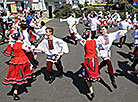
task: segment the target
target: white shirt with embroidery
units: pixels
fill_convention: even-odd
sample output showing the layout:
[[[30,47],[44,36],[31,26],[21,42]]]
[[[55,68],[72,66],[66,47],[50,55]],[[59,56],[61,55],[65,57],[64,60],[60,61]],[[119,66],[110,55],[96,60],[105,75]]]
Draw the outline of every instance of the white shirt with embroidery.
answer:
[[[119,31],[107,34],[109,41],[109,42],[107,45],[105,42],[104,35],[99,36],[97,39],[99,44],[100,52],[101,55],[104,60],[109,59],[110,59],[111,55],[111,50],[110,49],[112,44],[114,40],[121,38],[123,36],[119,36],[120,33],[124,32],[126,35],[127,31],[128,30],[119,30]]]
[[[44,39],[43,40],[37,47],[38,49],[42,49],[45,53],[45,54],[49,55],[53,55],[56,54],[56,55],[60,53],[62,51],[64,53],[68,53],[69,51],[69,49],[67,43],[60,39],[53,36],[52,38],[53,42],[53,45],[54,49],[50,50],[49,47],[48,42],[48,38],[47,37]],[[39,51],[34,51],[37,52],[41,52]]]

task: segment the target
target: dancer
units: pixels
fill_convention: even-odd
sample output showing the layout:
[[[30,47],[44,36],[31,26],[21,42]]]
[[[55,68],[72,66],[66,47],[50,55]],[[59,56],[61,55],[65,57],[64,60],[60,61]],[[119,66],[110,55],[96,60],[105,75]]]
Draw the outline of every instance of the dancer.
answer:
[[[23,38],[23,41],[25,44],[30,46],[31,44],[31,42],[29,40],[29,35],[27,31],[27,27],[26,24],[22,24],[21,26]],[[37,60],[35,60],[33,53],[30,51],[25,51],[25,53],[29,60],[33,66],[31,67],[36,68],[39,63]],[[33,76],[34,76],[34,75],[33,74]]]
[[[95,38],[96,33],[97,29],[97,25],[100,25],[101,24],[99,20],[97,20],[97,15],[95,14],[93,14],[93,18],[91,18],[89,19],[90,23],[91,30],[92,34],[92,38]]]
[[[75,43],[74,42],[75,46],[77,44],[77,40],[76,40],[72,29],[71,26],[74,25],[75,25],[75,26],[73,26],[74,28],[75,29],[76,29],[76,25],[77,24],[80,22],[78,21],[82,18],[78,18],[78,19],[74,17],[75,16],[71,14],[69,15],[71,16],[66,19],[60,19],[60,22],[66,21],[68,25],[70,34],[71,34],[71,36]]]
[[[39,44],[37,48],[40,49],[42,49],[45,53],[47,55],[46,60],[46,65],[47,71],[50,76],[48,82],[50,84],[54,81],[55,77],[53,72],[52,65],[54,63],[59,71],[60,71],[60,77],[62,77],[63,73],[63,67],[61,62],[61,58],[64,53],[68,53],[69,51],[67,44],[67,43],[60,39],[53,36],[53,33],[54,29],[50,27],[47,27],[46,30],[46,35],[44,40],[43,38],[43,41]]]
[[[127,18],[125,17],[124,17],[122,22],[119,23],[120,27],[120,30],[129,30],[133,28],[133,25],[132,25],[127,22]],[[120,48],[122,48],[122,45],[125,43],[126,39],[126,35],[124,35],[124,36],[120,38]]]
[[[72,26],[72,28],[74,32],[75,36],[82,45],[83,45],[85,49],[85,53],[84,58],[85,59],[84,62],[85,70],[85,74],[84,78],[85,78],[90,91],[91,97],[94,98],[95,94],[94,95],[93,85],[92,83],[96,81],[99,81],[100,79],[99,71],[99,67],[98,63],[99,65],[98,57],[100,57],[100,53],[98,49],[95,47],[99,44],[98,43],[96,40],[92,39],[91,40],[91,36],[90,31],[84,33],[84,35],[83,35],[85,39],[84,39],[80,36],[78,32],[76,32],[76,31]],[[98,54],[96,55],[95,51],[96,53],[96,50]]]
[[[12,58],[9,63],[9,67],[5,78],[4,79],[3,84],[6,85],[12,85],[14,89],[13,95],[14,99],[14,100],[18,100],[21,98],[18,95],[18,87],[23,84],[26,83],[27,83],[27,79],[31,78],[31,73],[32,75],[33,70],[30,70],[30,65],[29,60],[25,54],[24,50],[33,51],[33,50],[38,50],[38,49],[35,48],[35,46],[29,46],[25,44],[21,41],[23,39],[22,35],[17,32],[11,35],[11,37],[16,41],[13,45],[12,43],[11,46],[13,49],[15,53],[13,58],[12,56]],[[43,50],[39,50],[40,51],[41,51]]]
[[[105,26],[102,26],[101,28],[102,32],[102,36],[101,34],[97,39],[99,44],[101,57],[102,57],[103,61],[100,63],[99,68],[100,69],[105,66],[107,65],[108,67],[108,72],[110,76],[110,79],[114,88],[118,88],[117,87],[113,73],[113,67],[111,61],[110,57],[111,59],[111,50],[110,50],[112,43],[114,40],[119,38],[123,36],[122,35],[126,34],[127,32],[127,30],[120,30],[116,32],[107,34],[107,28],[109,27]]]
[[[131,71],[128,71],[128,73],[136,75],[138,74],[138,69],[136,70],[135,68],[138,63],[138,25],[136,25],[136,29],[132,32],[133,40],[134,47],[135,47],[133,52],[134,56],[133,58],[133,62],[131,66]],[[137,20],[138,22],[138,17]]]

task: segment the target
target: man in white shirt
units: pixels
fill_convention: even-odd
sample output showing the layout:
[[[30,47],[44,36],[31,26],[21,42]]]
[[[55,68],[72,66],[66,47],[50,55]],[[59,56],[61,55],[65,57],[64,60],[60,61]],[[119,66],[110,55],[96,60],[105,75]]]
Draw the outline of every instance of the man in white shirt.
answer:
[[[107,26],[103,26],[101,29],[102,31],[102,35],[100,35],[97,39],[99,44],[101,57],[103,60],[100,64],[99,66],[99,70],[100,69],[107,65],[108,67],[108,71],[110,78],[112,84],[114,88],[117,88],[116,81],[115,83],[115,78],[113,74],[113,68],[110,57],[111,57],[111,51],[110,49],[112,44],[114,40],[119,38],[123,35],[127,33],[127,30],[119,30],[119,31],[107,34]]]
[[[127,22],[127,18],[125,17],[124,17],[122,22],[119,23],[120,27],[120,30],[129,30],[133,28],[133,25],[132,25]],[[124,36],[120,38],[120,49],[125,42],[126,40],[126,35],[124,35]]]
[[[25,43],[25,44],[30,46],[31,44],[31,42],[29,40],[29,35],[27,31],[27,27],[26,24],[23,24],[21,25],[23,38],[23,43]],[[36,68],[39,63],[34,57],[33,53],[30,51],[26,51],[25,53],[29,60],[33,66],[33,68]]]
[[[47,56],[46,59],[46,65],[47,71],[50,76],[49,83],[50,85],[54,80],[55,78],[53,74],[52,64],[54,63],[59,71],[60,71],[60,77],[62,77],[63,73],[63,67],[61,63],[61,58],[64,53],[68,53],[69,51],[67,43],[60,39],[53,36],[53,28],[49,27],[47,27],[46,30],[46,35],[44,40],[43,38],[43,41],[39,44],[37,48],[38,48],[42,49]]]
[[[69,29],[69,31],[73,40],[75,41],[75,46],[77,44],[77,40],[75,38],[74,33],[71,27],[72,27],[73,24],[75,26],[73,26],[75,30],[76,30],[76,24],[78,24],[80,19],[79,17],[78,19],[74,17],[75,16],[71,14],[69,15],[71,16],[66,19],[60,19],[60,22],[66,21],[68,25]]]

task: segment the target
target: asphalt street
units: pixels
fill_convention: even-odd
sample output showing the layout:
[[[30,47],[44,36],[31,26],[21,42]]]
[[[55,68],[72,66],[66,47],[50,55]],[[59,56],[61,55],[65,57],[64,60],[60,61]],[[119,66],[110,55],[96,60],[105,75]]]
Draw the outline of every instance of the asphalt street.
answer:
[[[81,74],[82,72],[83,54],[84,56],[83,46],[81,46],[78,41],[77,45],[72,44],[72,42],[68,40],[68,44],[70,52],[69,53],[64,55],[62,60],[64,68],[64,73],[63,78],[60,78],[56,77],[55,81],[51,84],[49,86],[47,79],[47,74],[45,64],[45,59],[46,55],[44,54],[38,54],[37,60],[39,61],[39,65],[35,72],[37,76],[37,80],[33,81],[29,81],[29,84],[21,86],[19,92],[21,100],[18,101],[21,102],[90,102],[90,97],[86,94],[88,93],[88,89],[86,83]],[[118,88],[114,89],[110,82],[107,70],[107,66],[102,69],[101,72],[101,76],[104,81],[103,83],[98,82],[94,83],[95,97],[92,102],[138,102],[138,77],[128,74],[127,71],[132,63],[129,58],[132,56],[128,52],[132,52],[134,48],[130,46],[132,41],[131,30],[127,35],[127,40],[123,47],[121,48],[118,47],[118,40],[115,41],[112,46],[112,61],[114,69],[114,72],[116,76],[116,80]],[[65,39],[68,35],[69,37],[68,27],[66,23],[67,22],[64,22],[60,23],[58,19],[54,19],[48,22],[47,22],[46,26],[49,26],[54,28],[54,35],[59,38]],[[14,102],[13,98],[10,94],[10,92],[12,88],[11,86],[6,86],[2,84],[0,84],[0,102]],[[3,80],[5,76],[8,66],[5,62],[9,60],[11,58],[5,56],[0,52],[0,82],[2,83]],[[78,24],[77,27],[79,33],[82,33],[85,29],[84,25],[82,24]],[[1,52],[6,47],[7,43],[1,43],[0,46],[0,50]],[[116,28],[110,28],[108,32],[112,32],[118,30],[117,26]],[[54,65],[53,67],[55,71],[56,69]],[[57,73],[56,71],[54,72]]]

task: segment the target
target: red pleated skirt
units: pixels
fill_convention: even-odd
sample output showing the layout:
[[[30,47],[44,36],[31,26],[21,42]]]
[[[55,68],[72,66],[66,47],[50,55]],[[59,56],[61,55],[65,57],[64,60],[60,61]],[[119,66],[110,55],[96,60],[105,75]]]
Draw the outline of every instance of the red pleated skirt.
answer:
[[[91,59],[85,59],[84,62],[85,69],[85,73],[84,77],[85,79],[93,82],[98,81],[100,80],[99,67],[99,63],[98,58],[93,58]]]
[[[27,79],[31,78],[31,76],[33,72],[33,70],[30,70],[30,63],[28,62],[24,64],[10,64],[5,78],[3,82],[3,84],[8,85],[15,85],[13,84],[20,85],[26,83],[27,83]]]

